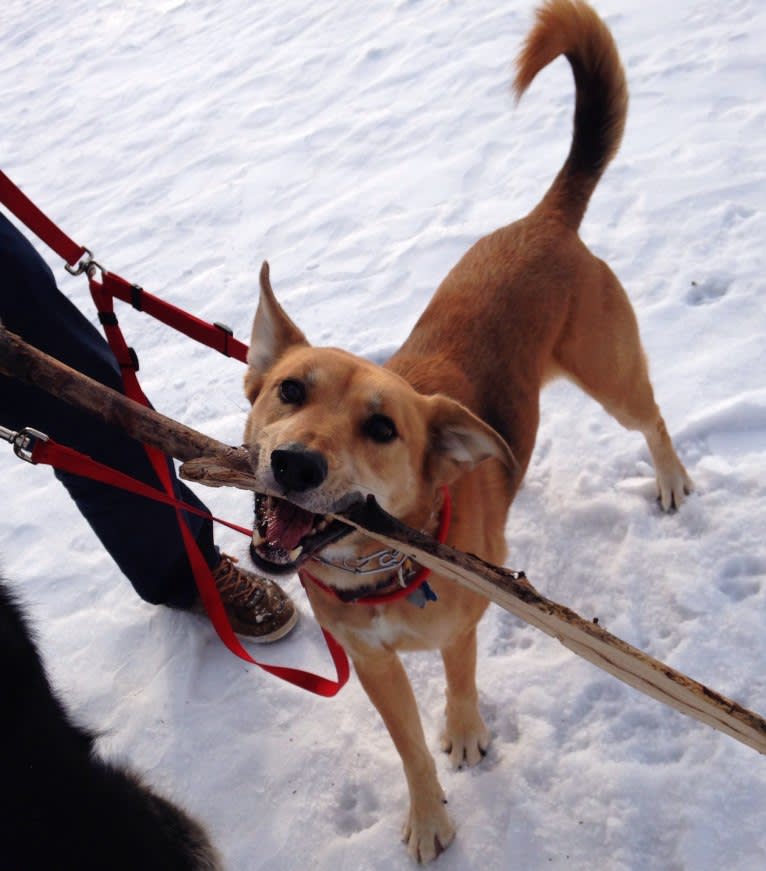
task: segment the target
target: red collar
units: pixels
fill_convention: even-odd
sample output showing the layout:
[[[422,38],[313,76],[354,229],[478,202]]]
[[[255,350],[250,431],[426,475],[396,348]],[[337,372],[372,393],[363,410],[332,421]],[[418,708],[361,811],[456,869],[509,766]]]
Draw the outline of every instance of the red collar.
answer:
[[[395,575],[373,588],[371,593],[365,592],[368,588],[358,591],[348,591],[350,595],[327,584],[305,570],[298,571],[299,577],[302,583],[311,582],[327,593],[348,604],[380,605],[390,603],[409,596],[425,584],[431,574],[431,569],[421,566],[410,579],[403,583]],[[452,501],[449,487],[441,486],[443,500],[436,537],[439,543],[445,543],[451,523],[452,513]]]

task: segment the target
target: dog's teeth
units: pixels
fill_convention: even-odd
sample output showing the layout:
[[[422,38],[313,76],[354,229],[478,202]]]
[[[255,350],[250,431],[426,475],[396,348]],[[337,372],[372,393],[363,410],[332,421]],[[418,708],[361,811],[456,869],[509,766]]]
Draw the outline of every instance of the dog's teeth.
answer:
[[[258,547],[264,543],[265,538],[260,532],[258,528],[253,530],[252,538],[252,542],[255,547]]]
[[[289,558],[290,562],[295,562],[303,551],[303,547],[304,546],[300,545],[289,552]]]

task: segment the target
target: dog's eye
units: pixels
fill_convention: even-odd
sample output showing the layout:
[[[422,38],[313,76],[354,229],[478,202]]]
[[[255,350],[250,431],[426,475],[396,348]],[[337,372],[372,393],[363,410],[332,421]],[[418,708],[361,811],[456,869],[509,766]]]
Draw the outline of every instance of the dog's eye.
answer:
[[[398,435],[397,429],[393,420],[387,416],[382,414],[374,414],[364,422],[363,429],[366,435],[374,441],[381,443],[387,443],[393,441]]]
[[[286,379],[279,384],[279,398],[286,404],[300,405],[305,401],[306,395],[305,385],[300,381],[293,379]]]

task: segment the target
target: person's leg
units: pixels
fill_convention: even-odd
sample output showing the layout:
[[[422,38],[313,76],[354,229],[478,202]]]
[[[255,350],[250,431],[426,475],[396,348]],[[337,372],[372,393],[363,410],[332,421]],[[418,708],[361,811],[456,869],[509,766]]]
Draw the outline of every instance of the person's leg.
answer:
[[[101,541],[142,598],[150,602],[187,607],[196,599],[196,589],[180,535],[175,509],[76,475],[56,473]],[[114,356],[99,332],[58,289],[51,271],[25,237],[0,214],[0,259],[3,289],[0,298],[0,318],[6,327],[38,348],[113,389],[123,391],[122,378]],[[31,425],[57,440],[154,487],[161,486],[143,447],[119,430],[45,392],[14,379],[0,376],[1,424],[15,429]],[[218,562],[210,521],[189,514],[189,523],[211,567]],[[205,507],[188,488],[177,480],[168,460],[178,496],[198,507]]]
[[[56,472],[90,526],[141,597],[153,603],[201,611],[201,605],[174,508],[78,476]],[[0,321],[31,344],[115,390],[124,391],[120,368],[102,335],[58,289],[53,274],[26,238],[0,213]],[[30,425],[58,441],[150,485],[161,486],[143,447],[120,431],[36,388],[0,375],[0,424],[16,430]],[[299,615],[291,600],[278,585],[238,567],[233,559],[220,553],[214,544],[211,520],[187,513],[189,526],[210,568],[235,631],[261,642],[275,641],[291,631]],[[166,459],[176,494],[187,503],[204,510],[204,505],[176,476],[171,459]]]

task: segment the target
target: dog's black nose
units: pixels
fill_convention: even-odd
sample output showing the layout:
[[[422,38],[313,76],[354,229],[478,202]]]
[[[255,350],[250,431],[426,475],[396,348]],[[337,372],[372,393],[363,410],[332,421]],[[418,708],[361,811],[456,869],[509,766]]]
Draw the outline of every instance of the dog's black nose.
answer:
[[[293,445],[274,450],[271,455],[271,466],[275,479],[286,491],[303,492],[318,487],[326,478],[328,471],[326,459],[321,453],[307,449],[299,445]]]

